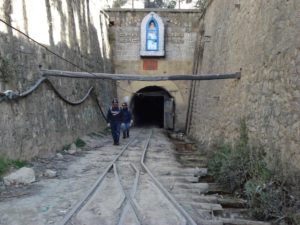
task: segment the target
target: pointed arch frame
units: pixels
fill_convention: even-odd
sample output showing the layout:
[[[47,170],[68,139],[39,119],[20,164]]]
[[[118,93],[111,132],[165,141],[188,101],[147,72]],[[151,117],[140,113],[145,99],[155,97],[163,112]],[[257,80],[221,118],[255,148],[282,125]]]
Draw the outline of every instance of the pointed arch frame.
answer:
[[[140,52],[140,56],[145,57],[160,56],[160,57],[165,55],[164,44],[164,25],[162,19],[155,12],[151,12],[143,18],[141,25],[141,31],[140,35],[141,41]],[[153,20],[156,26],[157,36],[157,50],[149,50],[147,47],[148,33],[149,23]]]

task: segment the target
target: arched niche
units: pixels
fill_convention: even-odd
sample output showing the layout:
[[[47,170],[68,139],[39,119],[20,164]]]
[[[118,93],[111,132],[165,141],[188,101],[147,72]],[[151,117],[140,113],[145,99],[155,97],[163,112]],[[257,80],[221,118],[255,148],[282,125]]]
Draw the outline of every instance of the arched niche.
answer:
[[[145,57],[151,57],[160,56],[160,57],[165,55],[164,44],[164,25],[162,20],[156,13],[152,12],[151,12],[143,18],[141,25],[141,39],[140,56]]]

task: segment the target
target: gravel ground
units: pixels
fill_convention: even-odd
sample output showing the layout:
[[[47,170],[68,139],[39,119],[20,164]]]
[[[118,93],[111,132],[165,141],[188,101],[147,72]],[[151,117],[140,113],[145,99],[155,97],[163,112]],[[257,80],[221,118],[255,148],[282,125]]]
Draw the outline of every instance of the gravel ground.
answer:
[[[47,158],[38,158],[29,163],[36,173],[36,182],[25,186],[6,186],[0,182],[0,225],[40,225],[57,224],[83,197],[111,162],[120,152],[123,147],[130,139],[120,139],[120,146],[113,146],[111,136],[100,133],[96,133],[82,137],[86,144],[82,149],[78,149],[75,153],[62,152],[64,157],[57,155]],[[199,182],[199,176],[207,173],[205,158],[199,151],[186,152],[178,151],[178,145],[174,145],[166,136],[163,129],[154,129],[146,159],[146,164],[157,177],[163,185],[185,208],[199,224],[221,225],[223,221],[213,216],[215,212],[223,211],[222,206],[216,203],[218,196],[204,196],[211,188],[207,182]],[[136,206],[141,213],[143,224],[152,225],[165,225],[186,224],[185,220],[166,199],[154,184],[147,173],[140,168],[139,159],[142,152],[142,148],[148,136],[148,130],[132,129],[131,138],[137,135],[141,136],[132,142],[130,151],[125,152],[118,165],[120,174],[128,192],[134,179],[134,174],[128,164],[133,163],[141,170],[140,181],[135,197]],[[107,225],[117,224],[118,220],[115,215],[121,215],[123,206],[126,204],[125,197],[118,188],[113,172],[110,172],[96,192],[94,197],[82,209],[72,220],[73,224]],[[132,213],[125,217],[126,224],[133,225],[137,224]],[[47,178],[44,174],[47,169],[58,171],[55,178]]]
[[[11,225],[22,225],[27,224],[34,225],[55,224],[62,220],[66,214],[84,195],[90,188],[102,173],[111,161],[128,141],[121,139],[121,146],[113,146],[111,136],[107,135],[93,134],[81,138],[88,144],[73,155],[63,152],[63,159],[56,155],[48,158],[38,158],[29,163],[36,173],[36,181],[30,185],[22,186],[8,186],[0,185],[0,224]],[[87,209],[77,215],[76,219],[73,220],[74,224],[115,224],[117,218],[113,220],[114,212],[120,214],[121,203],[124,198],[115,188],[115,179],[108,176],[104,181],[101,187],[103,191],[83,208]],[[182,224],[181,218],[175,213],[173,207],[164,198],[153,184],[150,178],[146,174],[142,176],[143,183],[139,187],[137,195],[138,208],[146,213],[143,219],[147,224]],[[57,170],[57,176],[53,178],[48,178],[43,175],[46,169]],[[156,137],[155,142],[162,146],[168,144],[163,134],[161,139]],[[96,214],[105,214],[110,219],[101,221],[97,220]],[[134,160],[138,159],[135,154],[129,152],[124,155]],[[107,200],[109,195],[112,208],[106,205],[98,204]],[[131,133],[132,137],[142,132],[138,129],[133,129]],[[136,151],[142,151],[138,145],[131,148]],[[160,210],[163,205],[166,210]],[[174,216],[163,216],[172,214],[173,211]],[[150,201],[154,199],[160,199],[157,201]],[[133,146],[138,141],[133,141]],[[118,201],[120,206],[116,208]],[[146,135],[142,140],[146,140]]]
[[[39,224],[54,224],[61,220],[66,213],[78,202],[94,183],[112,159],[120,150],[122,146],[112,146],[112,141],[110,135],[101,135],[99,132],[99,135],[86,136],[82,138],[87,144],[81,151],[75,153],[74,155],[64,154],[63,160],[55,156],[51,158],[40,158],[36,159],[30,163],[35,171],[37,181],[29,185],[16,187],[0,185],[0,224],[10,225],[28,224],[32,225]],[[51,169],[57,171],[58,176],[54,178],[47,178],[42,175],[46,169]]]

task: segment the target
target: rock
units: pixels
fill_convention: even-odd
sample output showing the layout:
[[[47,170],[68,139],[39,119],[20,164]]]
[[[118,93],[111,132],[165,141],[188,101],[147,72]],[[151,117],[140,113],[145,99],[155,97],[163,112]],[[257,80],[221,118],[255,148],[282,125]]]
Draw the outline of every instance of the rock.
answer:
[[[62,154],[61,153],[57,153],[56,156],[58,159],[63,159],[64,158]]]
[[[70,150],[77,150],[77,146],[73,143],[70,147]]]
[[[23,184],[29,184],[35,181],[35,174],[33,169],[31,168],[24,167],[20,169],[3,178],[5,186],[6,185]]]
[[[200,177],[200,178],[207,175],[208,171],[208,169],[206,168],[199,168],[197,167],[194,174],[195,177]]]
[[[70,153],[71,155],[75,154],[78,150],[75,144],[74,143],[69,147],[71,148],[67,151],[69,155]]]
[[[57,176],[57,171],[52,170],[48,169],[44,172],[44,176],[47,177],[52,178]]]
[[[68,154],[72,155],[76,153],[77,151],[73,149],[71,149],[67,151],[68,153]]]

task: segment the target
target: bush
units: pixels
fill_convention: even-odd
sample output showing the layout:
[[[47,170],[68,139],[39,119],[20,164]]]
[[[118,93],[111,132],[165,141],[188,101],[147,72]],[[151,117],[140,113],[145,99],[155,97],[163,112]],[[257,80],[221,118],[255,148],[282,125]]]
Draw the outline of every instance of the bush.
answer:
[[[211,175],[215,177],[217,181],[233,192],[233,191],[242,189],[245,183],[250,179],[258,177],[264,177],[265,180],[271,175],[264,160],[264,156],[265,154],[262,148],[250,146],[248,143],[248,137],[247,128],[245,122],[241,120],[240,133],[240,137],[233,145],[221,143],[216,146],[216,150],[214,150],[209,160],[208,166],[208,170]]]
[[[77,139],[75,142],[76,147],[81,148],[85,146],[86,144],[82,139],[78,138]]]
[[[9,162],[6,158],[2,157],[0,157],[0,175],[4,174],[9,168]]]
[[[240,137],[232,144],[223,143],[216,145],[209,158],[208,163],[208,172],[215,178],[217,182],[234,192],[239,193],[248,199],[250,210],[252,214],[255,218],[264,220],[269,219],[279,218],[289,224],[296,224],[295,214],[297,210],[297,197],[291,195],[291,187],[300,185],[297,183],[288,185],[286,175],[278,172],[283,170],[279,163],[277,163],[277,168],[270,170],[267,165],[263,148],[249,144],[247,127],[245,121],[242,119],[240,126]]]

